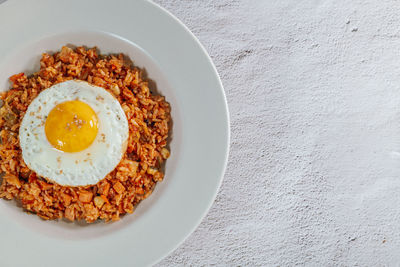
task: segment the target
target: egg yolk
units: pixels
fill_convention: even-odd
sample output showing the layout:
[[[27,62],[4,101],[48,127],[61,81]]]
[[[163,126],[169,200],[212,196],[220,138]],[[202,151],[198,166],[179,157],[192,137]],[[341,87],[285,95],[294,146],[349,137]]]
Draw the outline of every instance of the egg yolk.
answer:
[[[96,138],[98,131],[98,118],[92,108],[87,104],[77,100],[69,101],[56,105],[49,113],[45,123],[45,130],[46,136],[51,145],[59,150],[66,152],[78,152],[83,150],[90,146]]]

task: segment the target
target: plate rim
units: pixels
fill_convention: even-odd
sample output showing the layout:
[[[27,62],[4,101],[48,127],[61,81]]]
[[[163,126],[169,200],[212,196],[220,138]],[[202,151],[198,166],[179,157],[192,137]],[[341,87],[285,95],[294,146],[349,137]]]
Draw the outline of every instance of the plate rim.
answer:
[[[230,119],[229,107],[228,103],[225,90],[221,78],[215,65],[211,57],[201,42],[185,24],[169,11],[165,8],[154,2],[150,0],[143,0],[148,2],[161,10],[172,18],[185,29],[185,30],[197,43],[200,47],[203,53],[206,57],[209,63],[212,67],[214,74],[217,77],[224,101],[224,107],[226,115],[227,131],[226,148],[225,155],[222,172],[219,176],[219,183],[214,192],[211,200],[209,201],[207,209],[202,213],[200,218],[192,228],[178,244],[173,248],[166,253],[158,260],[152,263],[151,265],[154,265],[160,262],[177,249],[190,237],[199,226],[209,212],[211,208],[215,201],[222,184],[227,167],[228,163],[230,149],[231,135],[230,124],[231,126]]]

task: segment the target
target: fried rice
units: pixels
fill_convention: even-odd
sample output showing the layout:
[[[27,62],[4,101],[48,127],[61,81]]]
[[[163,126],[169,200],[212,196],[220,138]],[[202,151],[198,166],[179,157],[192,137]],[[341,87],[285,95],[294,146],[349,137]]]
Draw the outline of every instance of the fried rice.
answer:
[[[143,77],[142,71],[131,64],[122,54],[105,56],[98,53],[96,48],[87,49],[83,47],[72,48],[64,46],[61,51],[54,54],[44,53],[40,61],[40,70],[30,76],[20,73],[10,77],[11,89],[0,94],[0,198],[17,201],[27,211],[36,214],[46,220],[65,218],[71,221],[84,220],[89,223],[100,219],[106,221],[116,221],[124,214],[133,212],[136,205],[151,194],[157,182],[164,178],[162,167],[170,152],[167,148],[170,124],[170,106],[164,97],[150,91],[148,83]],[[29,105],[40,92],[52,85],[72,79],[82,80],[103,88],[112,93],[120,103],[127,117],[129,125],[129,136],[127,149],[121,161],[113,171],[95,185],[74,187],[60,185],[44,179],[28,168],[23,159],[18,136],[20,123]]]

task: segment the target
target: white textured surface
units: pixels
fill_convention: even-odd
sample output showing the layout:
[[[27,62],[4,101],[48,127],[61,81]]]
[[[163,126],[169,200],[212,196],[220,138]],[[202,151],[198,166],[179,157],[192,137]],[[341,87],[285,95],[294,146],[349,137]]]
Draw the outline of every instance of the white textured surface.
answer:
[[[173,253],[157,266],[202,266],[206,265],[253,266],[290,266],[294,265],[329,266],[361,266],[394,265],[400,261],[400,18],[400,3],[396,1],[316,1],[227,1],[182,1],[156,0],[184,22],[202,42],[216,64],[225,87],[230,108],[232,137],[230,158],[225,178],[215,203],[197,230]]]

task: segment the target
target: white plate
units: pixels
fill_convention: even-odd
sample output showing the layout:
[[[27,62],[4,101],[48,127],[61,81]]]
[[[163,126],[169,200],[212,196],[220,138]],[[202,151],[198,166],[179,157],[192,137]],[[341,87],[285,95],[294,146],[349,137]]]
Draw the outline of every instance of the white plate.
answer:
[[[156,82],[158,91],[171,103],[173,120],[173,140],[171,144],[171,157],[167,160],[165,180],[158,184],[152,195],[140,204],[134,214],[125,216],[121,221],[111,224],[98,223],[89,225],[40,220],[37,216],[26,214],[12,202],[0,200],[0,266],[143,266],[155,263],[172,251],[195,229],[210,207],[217,193],[226,165],[229,141],[229,124],[227,104],[222,86],[215,68],[205,50],[185,26],[169,13],[151,2],[143,1],[106,0],[90,1],[13,0],[0,4],[0,90],[8,90],[8,75],[24,71],[28,74],[37,69],[41,52],[58,50],[64,44],[69,43],[77,45],[98,46],[102,53],[122,52],[130,56],[137,65],[146,69],[149,77]]]

